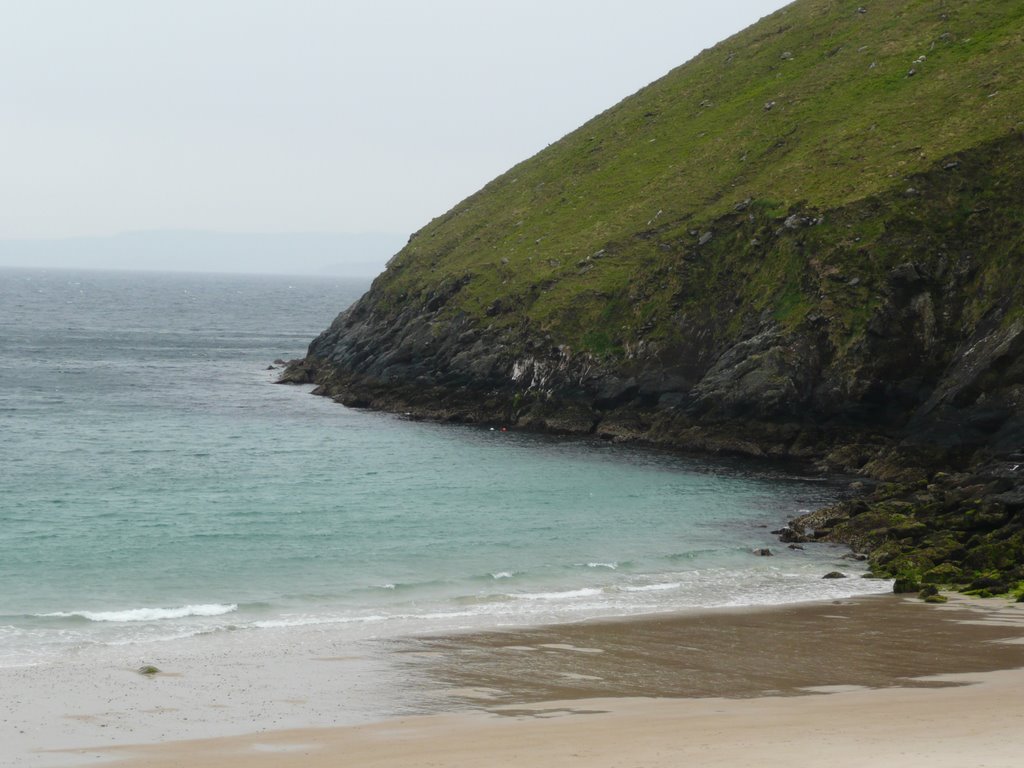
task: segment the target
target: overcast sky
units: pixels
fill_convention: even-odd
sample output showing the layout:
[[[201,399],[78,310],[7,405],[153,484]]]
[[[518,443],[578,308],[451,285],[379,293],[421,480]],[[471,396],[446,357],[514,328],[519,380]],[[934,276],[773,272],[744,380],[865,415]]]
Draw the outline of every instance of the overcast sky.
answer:
[[[380,232],[407,235],[510,167],[709,46],[785,4],[782,0],[514,0],[0,0],[0,239],[82,237],[145,230],[187,229],[226,232]]]

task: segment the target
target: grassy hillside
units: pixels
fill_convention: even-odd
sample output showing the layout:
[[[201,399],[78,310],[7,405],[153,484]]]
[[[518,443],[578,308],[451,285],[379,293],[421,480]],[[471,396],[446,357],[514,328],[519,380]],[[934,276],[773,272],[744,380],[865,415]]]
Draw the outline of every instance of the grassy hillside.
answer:
[[[561,343],[603,357],[622,357],[638,340],[664,338],[686,323],[687,305],[708,302],[707,284],[722,288],[721,273],[750,268],[750,241],[791,214],[825,219],[812,240],[832,244],[842,239],[854,253],[880,234],[872,221],[839,222],[824,214],[873,196],[906,190],[913,177],[956,153],[1024,129],[1024,4],[1010,0],[878,0],[866,4],[834,0],[799,0],[695,58],[506,173],[416,234],[373,287],[378,309],[387,312],[456,280],[461,287],[445,314],[466,313],[494,325],[527,323]],[[806,298],[804,276],[814,253],[807,246],[798,252],[775,251],[750,279],[727,281],[747,309],[770,307],[788,322],[797,322],[816,302]],[[740,209],[757,225],[721,233],[721,219]],[[871,314],[862,306],[844,315],[849,337]]]

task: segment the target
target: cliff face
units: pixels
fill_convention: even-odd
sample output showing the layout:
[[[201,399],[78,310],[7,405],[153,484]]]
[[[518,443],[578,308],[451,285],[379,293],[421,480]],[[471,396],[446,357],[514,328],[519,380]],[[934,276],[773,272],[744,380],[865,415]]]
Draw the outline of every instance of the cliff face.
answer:
[[[286,371],[284,381],[317,381],[319,392],[351,405],[414,413],[421,416],[636,439],[703,450],[815,459],[825,466],[892,482],[867,508],[899,501],[933,516],[966,514],[963,504],[996,511],[981,534],[1010,542],[1006,562],[1024,563],[1024,497],[1012,468],[1024,446],[1024,92],[1024,7],[1014,2],[849,2],[800,0],[679,68],[502,176],[412,237],[366,294],[311,344],[307,358]],[[813,530],[875,547],[898,538],[888,516],[874,528],[839,525],[864,513],[851,507]],[[975,494],[956,495],[969,479]],[[920,496],[929,485],[944,499]],[[951,562],[949,552],[926,563]],[[907,548],[924,546],[905,535]]]
[[[1024,384],[1021,243],[1024,191],[1024,140],[1014,134],[944,159],[894,190],[837,209],[766,215],[753,202],[714,221],[666,264],[633,275],[621,292],[635,298],[675,279],[683,285],[666,302],[677,309],[663,321],[653,316],[613,355],[580,350],[524,316],[513,323],[490,321],[495,315],[516,316],[502,305],[480,319],[458,308],[459,297],[472,278],[445,278],[416,295],[392,302],[384,291],[389,273],[313,342],[303,368],[292,372],[293,378],[316,378],[325,392],[350,405],[416,412],[432,418],[509,424],[700,446],[716,434],[735,442],[734,451],[808,456],[865,431],[955,450],[1014,450],[1024,442],[1024,428],[1019,407]],[[781,295],[765,271],[782,272],[778,280],[793,280]],[[593,333],[624,333],[624,329],[595,324]],[[747,303],[739,297],[765,292]]]

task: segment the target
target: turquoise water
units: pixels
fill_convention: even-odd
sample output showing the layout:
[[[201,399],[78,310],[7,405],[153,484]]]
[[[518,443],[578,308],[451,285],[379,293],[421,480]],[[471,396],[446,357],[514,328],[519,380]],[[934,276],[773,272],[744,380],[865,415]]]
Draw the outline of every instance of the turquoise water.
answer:
[[[0,270],[0,666],[43,663],[89,645],[157,642],[223,631],[316,626],[355,636],[378,636],[456,627],[505,625],[727,605],[769,604],[877,591],[885,586],[863,580],[821,581],[821,574],[841,564],[841,551],[793,552],[779,547],[768,532],[798,510],[827,502],[835,490],[816,480],[599,443],[413,422],[395,416],[346,409],[299,388],[274,385],[270,360],[301,356],[310,339],[367,285],[335,279]],[[774,546],[778,557],[754,558],[752,547]]]

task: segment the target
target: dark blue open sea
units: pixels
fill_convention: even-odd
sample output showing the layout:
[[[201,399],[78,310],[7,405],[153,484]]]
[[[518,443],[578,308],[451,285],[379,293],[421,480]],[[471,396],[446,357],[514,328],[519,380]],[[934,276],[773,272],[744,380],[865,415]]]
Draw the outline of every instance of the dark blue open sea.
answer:
[[[275,385],[271,360],[302,356],[308,342],[367,287],[365,283],[329,278],[0,270],[0,667],[48,664],[91,646],[155,644],[234,630],[256,642],[266,629],[314,627],[350,637],[384,637],[440,629],[529,624],[709,607],[772,604],[886,591],[889,584],[856,578],[822,581],[825,571],[854,569],[837,548],[797,553],[778,546],[768,532],[798,511],[829,501],[835,489],[818,481],[608,444],[413,422],[387,414],[350,410],[299,388]],[[751,549],[774,546],[776,557],[754,557]]]

